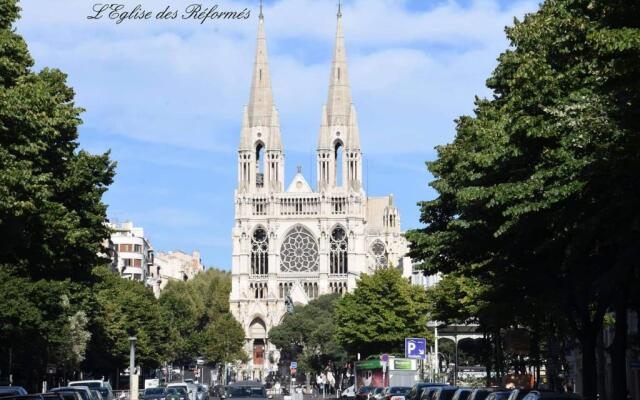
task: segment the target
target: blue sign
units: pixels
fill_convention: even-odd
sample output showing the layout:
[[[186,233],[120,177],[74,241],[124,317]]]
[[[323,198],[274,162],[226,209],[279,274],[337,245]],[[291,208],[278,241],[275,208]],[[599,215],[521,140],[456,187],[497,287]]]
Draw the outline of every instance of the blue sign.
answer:
[[[405,357],[407,358],[426,359],[426,339],[422,338],[405,338]]]
[[[295,361],[291,361],[291,363],[290,368],[293,369],[297,369],[297,362]]]

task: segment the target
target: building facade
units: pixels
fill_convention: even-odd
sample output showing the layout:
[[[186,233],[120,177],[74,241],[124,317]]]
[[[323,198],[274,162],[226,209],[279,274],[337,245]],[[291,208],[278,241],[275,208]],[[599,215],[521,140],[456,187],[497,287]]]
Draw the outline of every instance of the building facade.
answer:
[[[268,331],[281,321],[286,312],[285,299],[304,304],[322,294],[347,292],[354,289],[360,275],[391,266],[401,268],[411,274],[411,263],[407,255],[407,243],[401,232],[400,217],[392,196],[368,197],[363,186],[363,160],[356,111],[351,99],[341,14],[339,10],[327,101],[321,112],[322,119],[317,140],[316,163],[317,175],[314,189],[308,182],[300,168],[289,184],[285,185],[285,157],[278,114],[273,98],[263,16],[260,11],[255,60],[249,102],[244,111],[238,154],[238,180],[235,195],[235,222],[232,231],[232,290],[230,296],[231,312],[244,328],[246,337],[245,348],[250,360],[240,371],[245,378],[263,379],[268,372],[275,370],[278,358],[277,349],[269,342]]]
[[[153,281],[154,294],[158,297],[161,290],[165,288],[169,281],[186,281],[192,279],[199,273],[204,271],[204,267],[201,261],[200,254],[197,250],[190,254],[179,251],[170,251],[168,252],[156,252],[154,255],[154,263],[151,268],[150,274]]]
[[[138,281],[149,284],[148,280],[150,277],[150,267],[154,261],[153,249],[149,241],[144,235],[144,229],[141,227],[135,227],[132,222],[127,222],[120,224],[115,224],[109,223],[108,225],[112,232],[109,244],[113,251],[111,256],[113,261],[112,266],[121,277]]]

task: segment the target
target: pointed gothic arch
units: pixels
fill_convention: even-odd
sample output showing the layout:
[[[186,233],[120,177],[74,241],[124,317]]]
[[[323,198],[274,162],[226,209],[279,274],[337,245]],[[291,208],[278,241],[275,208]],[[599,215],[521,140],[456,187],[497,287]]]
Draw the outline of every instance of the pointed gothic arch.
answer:
[[[265,157],[266,149],[264,144],[261,140],[257,140],[255,144],[255,150],[256,172],[256,186],[261,188],[264,184],[264,171]]]
[[[269,240],[267,231],[260,225],[255,228],[251,237],[251,275],[265,275],[269,273],[268,256]]]
[[[343,170],[345,154],[344,149],[344,145],[341,139],[336,139],[334,142],[334,156],[335,178],[335,186],[340,187],[344,184],[343,179]],[[341,134],[337,131],[337,135]]]
[[[348,273],[348,237],[346,229],[341,225],[337,224],[331,231],[330,240],[330,274],[344,274]]]

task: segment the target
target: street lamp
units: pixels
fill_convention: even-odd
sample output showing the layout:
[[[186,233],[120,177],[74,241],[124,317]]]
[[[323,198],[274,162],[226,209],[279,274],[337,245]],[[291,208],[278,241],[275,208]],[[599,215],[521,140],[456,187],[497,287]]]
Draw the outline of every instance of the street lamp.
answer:
[[[130,388],[130,400],[138,400],[138,376],[135,372],[135,347],[137,339],[134,335],[133,337],[129,337],[130,347],[130,364],[129,368]]]

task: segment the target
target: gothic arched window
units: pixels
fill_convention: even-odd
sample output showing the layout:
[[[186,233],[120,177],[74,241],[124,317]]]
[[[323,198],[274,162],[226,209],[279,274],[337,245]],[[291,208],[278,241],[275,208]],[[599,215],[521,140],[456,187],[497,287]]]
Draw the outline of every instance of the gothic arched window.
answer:
[[[376,268],[384,268],[388,266],[388,257],[385,245],[380,240],[376,240],[371,246],[370,251],[374,259],[374,264]]]
[[[314,272],[318,270],[318,245],[312,234],[302,226],[298,225],[289,232],[282,243],[280,254],[281,262],[281,268],[282,272]]]
[[[334,152],[335,172],[335,187],[341,187],[343,183],[342,181],[343,169],[343,159],[344,155],[342,142],[338,139],[335,144]]]
[[[347,256],[348,244],[348,240],[346,232],[342,227],[339,226],[334,228],[331,234],[330,241],[330,273],[335,274],[346,274],[348,271],[348,260]]]
[[[262,228],[257,228],[254,232],[251,241],[251,274],[264,275],[268,274],[268,239],[267,232]]]

